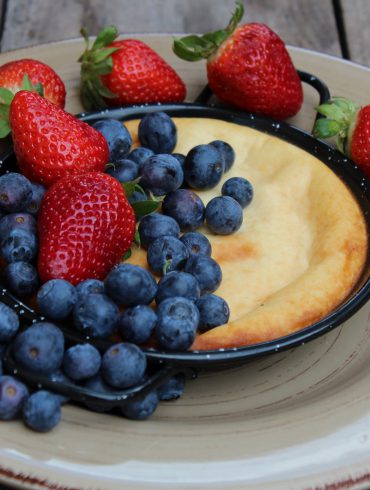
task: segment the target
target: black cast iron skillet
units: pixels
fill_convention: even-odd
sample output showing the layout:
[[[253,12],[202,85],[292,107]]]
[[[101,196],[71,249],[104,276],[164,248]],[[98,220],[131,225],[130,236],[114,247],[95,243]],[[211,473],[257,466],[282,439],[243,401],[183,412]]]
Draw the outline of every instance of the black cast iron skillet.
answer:
[[[210,351],[165,352],[149,348],[145,350],[150,369],[148,378],[140,385],[127,390],[105,394],[98,393],[73,384],[56,382],[47,377],[28,372],[16,365],[9,348],[4,360],[7,371],[15,374],[34,387],[49,389],[68,396],[71,400],[109,407],[121,406],[137,396],[141,396],[155,388],[175,374],[181,372],[193,377],[198,369],[220,368],[245,363],[253,359],[300,345],[328,332],[348,319],[370,299],[370,250],[368,252],[364,273],[349,298],[332,313],[310,326],[284,337],[266,342],[239,348],[214,350]],[[370,185],[359,169],[347,158],[328,145],[313,138],[309,133],[283,122],[266,117],[248,113],[196,103],[184,103],[180,104],[150,105],[121,108],[86,114],[79,114],[80,118],[91,124],[100,119],[115,118],[124,121],[141,118],[147,113],[161,110],[174,117],[214,118],[250,127],[275,136],[299,147],[313,155],[334,171],[347,185],[357,200],[363,212],[367,225],[368,234],[370,237]],[[4,287],[0,283],[0,300],[17,312],[24,326],[46,319],[38,317],[35,312],[16,298]],[[86,342],[92,343],[102,351],[111,345],[109,341],[97,339],[87,338],[67,325],[59,325],[63,330],[67,343]],[[300,71],[301,78],[316,87],[320,95],[320,103],[330,97],[327,87],[315,77]],[[14,154],[10,150],[0,162],[0,173],[17,170]],[[211,94],[207,87],[200,95],[199,99],[203,101],[208,100]]]

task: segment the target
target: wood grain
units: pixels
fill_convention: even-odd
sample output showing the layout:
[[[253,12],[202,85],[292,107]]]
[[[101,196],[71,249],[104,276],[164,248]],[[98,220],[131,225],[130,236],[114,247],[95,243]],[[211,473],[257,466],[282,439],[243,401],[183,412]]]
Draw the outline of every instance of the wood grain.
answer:
[[[341,0],[342,9],[347,37],[348,46],[351,60],[360,63],[370,66],[370,53],[369,49],[370,41],[370,32],[368,27],[370,20],[370,4],[369,0]]]
[[[8,0],[8,4],[1,50],[5,51],[46,42],[79,37],[80,26],[85,26],[91,34],[96,34],[100,28],[108,24],[115,24],[121,33],[157,33],[204,32],[221,28],[226,24],[235,5],[235,0],[109,0],[59,0],[55,2],[51,0]],[[340,50],[332,7],[331,0],[312,0],[308,3],[304,0],[244,0],[245,8],[245,21],[264,22],[273,28],[289,44],[340,56]]]

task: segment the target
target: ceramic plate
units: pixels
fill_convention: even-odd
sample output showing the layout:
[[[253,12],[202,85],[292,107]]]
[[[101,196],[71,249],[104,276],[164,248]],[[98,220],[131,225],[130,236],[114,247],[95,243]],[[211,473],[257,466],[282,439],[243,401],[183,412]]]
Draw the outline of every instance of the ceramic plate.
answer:
[[[22,488],[105,489],[151,489],[161,488],[212,489],[216,488],[273,490],[365,489],[370,483],[370,307],[369,302],[343,325],[325,335],[299,347],[219,372],[209,372],[188,383],[185,395],[176,402],[162,403],[152,418],[144,422],[134,422],[112,415],[99,415],[71,405],[63,408],[63,422],[50,434],[37,434],[25,429],[19,421],[0,423],[0,481]],[[370,70],[329,57],[298,49],[291,49],[296,66],[315,74],[327,82],[333,94],[356,98],[362,87],[368,86]],[[68,110],[79,113],[81,108],[77,102],[78,67],[75,60],[82,47],[81,42],[73,41],[8,53],[0,56],[1,63],[16,57],[36,57],[52,65],[66,82],[69,91]],[[197,94],[205,82],[200,68],[177,60],[174,64],[184,79],[190,82],[189,98]],[[304,110],[292,122],[305,130],[311,127],[316,94],[307,89]],[[167,51],[168,38],[145,38],[172,61]]]

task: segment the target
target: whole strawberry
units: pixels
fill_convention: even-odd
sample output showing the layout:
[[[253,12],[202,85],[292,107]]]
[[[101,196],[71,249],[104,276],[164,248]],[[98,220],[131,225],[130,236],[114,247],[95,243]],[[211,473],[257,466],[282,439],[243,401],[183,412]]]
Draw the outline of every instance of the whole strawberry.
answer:
[[[345,154],[355,162],[362,170],[367,177],[370,178],[370,105],[362,107],[350,100],[340,97],[333,97],[330,101],[317,107],[318,112],[326,118],[317,119],[313,131],[313,135],[318,138],[328,138],[336,136],[336,145],[339,151]]]
[[[134,212],[127,199],[121,184],[110,175],[98,172],[90,172],[83,175],[69,175],[61,179],[46,192],[41,206],[38,223],[38,228],[40,244],[38,262],[39,275],[42,281],[58,278],[67,280],[75,285],[85,279],[92,278],[103,279],[114,265],[119,262],[122,257],[130,247],[134,237],[135,227],[135,219]]]
[[[257,23],[251,23],[236,27],[244,13],[243,5],[237,1],[237,7],[226,29],[207,34],[201,37],[193,35],[176,40],[173,47],[174,51],[179,57],[188,61],[197,61],[203,58],[207,59],[207,74],[209,86],[220,100],[244,110],[263,114],[282,119],[295,115],[300,109],[303,99],[302,85],[285,45],[278,35],[265,25]]]
[[[135,39],[115,40],[117,36],[116,27],[110,26],[101,31],[90,49],[88,36],[84,30],[81,31],[85,38],[86,44],[86,50],[80,58],[81,66],[81,85],[80,90],[83,106],[88,110],[103,108],[109,106],[117,106],[148,103],[180,102],[184,100],[186,93],[185,85],[179,76],[171,66],[144,42]]]
[[[108,145],[102,134],[90,126],[47,100],[36,93],[27,91],[18,91],[11,102],[9,112],[9,120],[16,158],[21,171],[29,180],[49,186],[67,174],[73,174],[91,171],[104,171],[109,155]]]
[[[44,97],[63,109],[65,105],[66,90],[63,81],[55,71],[49,66],[37,60],[31,59],[19,59],[21,60],[12,61],[0,66],[0,87],[6,88],[15,93],[22,89],[22,83],[25,75],[27,75],[33,85],[38,84],[42,85]]]

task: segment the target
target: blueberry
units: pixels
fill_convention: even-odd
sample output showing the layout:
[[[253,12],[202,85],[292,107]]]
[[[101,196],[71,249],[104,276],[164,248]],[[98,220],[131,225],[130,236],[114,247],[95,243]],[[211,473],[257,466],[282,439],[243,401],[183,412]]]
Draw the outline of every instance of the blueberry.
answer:
[[[180,153],[172,153],[172,156],[176,158],[179,162],[182,168],[184,168],[185,157],[186,156]]]
[[[4,270],[4,278],[7,285],[13,294],[19,297],[24,297],[29,295],[33,293],[37,290],[39,282],[37,271],[35,267],[28,263],[24,262],[14,262],[7,265]]]
[[[62,367],[65,374],[73,380],[78,381],[95,376],[99,371],[101,363],[101,357],[99,352],[93,345],[85,343],[87,344],[77,344],[72,346],[65,351]]]
[[[104,294],[105,292],[104,282],[101,281],[97,279],[86,279],[78,284],[77,286],[76,284],[75,290],[77,294],[77,298],[80,299],[91,293],[97,293]]]
[[[200,288],[197,279],[192,275],[185,272],[181,272],[173,271],[163,276],[158,283],[158,289],[156,297],[156,303],[158,304],[168,298],[177,296],[178,297],[184,297],[192,301],[196,301],[200,295]]]
[[[191,256],[186,263],[184,271],[189,273],[195,276],[198,281],[201,290],[201,294],[214,292],[220,284],[222,279],[222,273],[221,269],[219,265],[213,258],[207,256],[199,255],[197,256]]]
[[[60,398],[55,394],[45,390],[39,390],[28,397],[23,406],[23,420],[26,426],[38,432],[47,432],[51,430],[56,426],[57,426],[61,419],[61,407]]]
[[[142,350],[136,345],[129,343],[119,343],[111,346],[104,354],[102,360],[102,375],[105,382],[114,387],[121,389],[128,388],[137,384],[141,381],[145,373],[147,364],[146,357]]]
[[[163,236],[171,236],[178,238],[180,234],[180,228],[178,224],[172,217],[164,215],[157,213],[153,213],[143,217],[138,227],[138,231],[140,236],[140,242],[141,246],[147,249],[152,242],[156,239]]]
[[[151,149],[143,147],[137,147],[130,152],[127,158],[128,158],[133,161],[138,165],[139,169],[144,165],[147,159],[155,154]]]
[[[180,239],[185,245],[188,249],[190,256],[195,255],[203,255],[210,256],[212,251],[211,245],[208,239],[204,234],[197,232],[189,232],[182,235]]]
[[[165,154],[158,154],[149,158],[142,167],[140,172],[141,174],[140,184],[144,189],[152,192],[156,196],[161,196],[177,189],[182,185],[184,178],[184,174],[181,166],[177,159],[171,155]]]
[[[24,403],[28,395],[28,389],[24,384],[13,376],[4,375],[0,377],[0,420],[10,420],[16,417],[21,411]]]
[[[72,311],[77,299],[77,294],[73,285],[67,281],[62,279],[53,279],[44,283],[39,290],[37,294],[37,304],[42,315],[54,320],[60,320],[66,318]]]
[[[177,142],[177,130],[175,125],[171,118],[165,113],[160,111],[147,114],[143,117],[139,124],[138,130],[138,134],[141,145],[150,149],[157,153],[171,153]]]
[[[105,383],[100,374],[97,375],[90,378],[84,383],[84,387],[88,389],[93,392],[100,394],[106,394],[113,393],[114,390],[109,385]],[[110,408],[103,404],[85,401],[85,405],[91,410],[101,413],[110,411]]]
[[[148,341],[156,325],[157,320],[157,316],[151,307],[144,305],[138,305],[134,307],[126,309],[120,319],[119,324],[119,330],[124,340],[135,344],[139,344]]]
[[[5,261],[9,263],[18,261],[29,262],[33,261],[37,255],[38,247],[38,241],[36,235],[32,232],[28,230],[18,228],[14,228],[1,240],[1,254]]]
[[[155,297],[157,290],[157,285],[155,280],[151,273],[142,267],[130,264],[121,264],[112,270],[108,275],[105,281],[105,286],[107,294],[118,304],[129,307],[139,304],[149,304]]]
[[[204,220],[205,207],[200,197],[193,191],[186,189],[178,189],[178,190],[168,193],[164,199],[162,205],[162,210],[164,214],[170,216],[176,220],[180,227],[181,231],[193,231],[200,227]]]
[[[239,203],[231,197],[227,196],[218,196],[209,201],[206,207],[205,216],[207,224],[211,231],[220,235],[228,235],[234,233],[241,227],[243,220],[243,210]]]
[[[0,235],[1,239],[9,234],[9,232],[16,228],[26,230],[36,234],[37,227],[37,223],[35,218],[31,214],[25,213],[13,213],[5,216],[0,220]]]
[[[209,143],[213,146],[218,150],[222,157],[224,162],[224,170],[225,172],[229,170],[232,166],[234,164],[235,158],[235,152],[231,146],[231,145],[221,140],[216,140]]]
[[[180,269],[183,267],[189,256],[187,248],[179,239],[172,236],[163,236],[153,241],[150,245],[147,252],[147,260],[149,265],[155,273],[160,274]]]
[[[0,209],[8,213],[14,213],[19,212],[26,208],[30,204],[32,197],[32,187],[30,182],[27,178],[20,174],[15,172],[11,172],[0,176]]]
[[[97,293],[94,293],[87,295],[78,300],[74,307],[73,314],[73,318],[75,327],[86,335],[101,338],[108,338],[117,328],[119,317],[119,310],[116,304],[106,295]]]
[[[138,177],[139,173],[139,168],[137,164],[133,161],[128,159],[122,159],[115,162],[107,168],[106,173],[112,176],[117,180],[122,183],[128,182],[134,180]]]
[[[199,145],[190,150],[186,157],[184,164],[184,175],[186,183],[191,187],[197,189],[207,189],[212,188],[220,182],[224,171],[224,165],[223,160],[218,150],[213,145]]]
[[[184,375],[180,373],[174,376],[165,382],[157,388],[158,397],[160,401],[167,401],[174,400],[180,398],[184,391],[185,385],[185,379]]]
[[[158,341],[160,347],[166,350],[173,351],[185,351],[191,346],[195,338],[196,331],[199,323],[199,312],[193,302],[183,297],[173,297],[165,300],[160,303],[157,308],[157,313],[158,321],[156,330],[156,334]]]
[[[59,369],[63,361],[64,349],[64,336],[60,329],[51,323],[43,322],[32,324],[28,329],[17,335],[14,341],[12,350],[15,360],[23,367],[37,373],[49,374]]]
[[[230,313],[229,307],[226,301],[222,298],[213,294],[205,294],[198,299],[195,303],[199,311],[200,315],[199,331],[204,332],[209,330],[217,326],[222,325],[227,323],[229,319]]]
[[[19,328],[19,319],[17,314],[9,307],[3,303],[0,302],[0,342],[8,342],[14,337],[17,332]]]
[[[127,156],[130,150],[132,143],[132,139],[129,132],[122,122],[109,118],[95,122],[92,126],[102,134],[108,143],[109,151],[109,162],[115,162]]]
[[[233,177],[224,182],[221,192],[223,196],[227,196],[231,197],[237,201],[240,205],[243,209],[244,208],[249,205],[253,198],[253,187],[251,183],[247,179],[240,177]]]
[[[144,420],[148,418],[153,414],[157,407],[159,402],[157,393],[154,390],[146,395],[138,397],[124,405],[121,409],[122,414],[126,417],[130,419],[137,420]]]
[[[30,202],[24,209],[25,212],[29,213],[34,216],[37,216],[38,213],[40,208],[42,199],[46,191],[46,189],[42,184],[36,183],[31,182],[32,190],[32,197]]]
[[[2,360],[5,356],[8,346],[8,344],[6,343],[0,343],[0,360]]]

